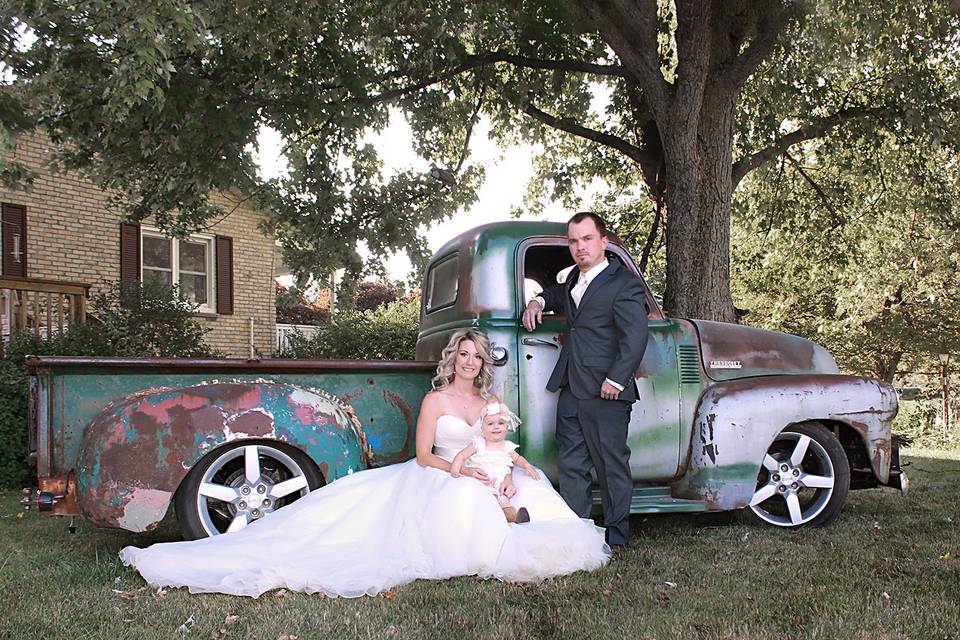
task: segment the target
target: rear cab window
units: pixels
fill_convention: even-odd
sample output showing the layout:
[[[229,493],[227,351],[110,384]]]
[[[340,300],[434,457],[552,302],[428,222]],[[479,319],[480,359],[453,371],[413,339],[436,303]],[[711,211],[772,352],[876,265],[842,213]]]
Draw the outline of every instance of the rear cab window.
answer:
[[[430,269],[427,276],[427,284],[424,299],[424,309],[427,314],[453,305],[456,301],[458,292],[459,260],[458,253],[454,253],[438,261]]]

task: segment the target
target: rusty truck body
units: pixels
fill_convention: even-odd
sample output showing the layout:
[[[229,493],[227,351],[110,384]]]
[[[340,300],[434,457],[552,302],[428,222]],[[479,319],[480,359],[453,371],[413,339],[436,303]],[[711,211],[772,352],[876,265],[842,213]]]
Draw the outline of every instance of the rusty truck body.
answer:
[[[524,455],[555,478],[554,416],[557,397],[544,387],[558,356],[565,325],[563,316],[548,313],[537,330],[528,333],[518,321],[525,303],[542,289],[562,280],[572,265],[563,224],[519,221],[480,226],[451,240],[432,257],[426,273],[416,362],[143,359],[28,357],[30,376],[30,446],[37,463],[40,509],[54,514],[81,515],[96,525],[144,532],[156,526],[173,503],[185,537],[199,537],[233,531],[344,475],[412,458],[418,407],[429,386],[441,350],[454,330],[471,325],[487,331],[493,344],[495,389],[524,421],[517,435]],[[820,526],[835,519],[850,489],[886,486],[907,490],[891,425],[899,404],[896,390],[879,380],[842,374],[826,349],[800,337],[745,326],[667,317],[646,285],[647,307],[648,346],[636,377],[641,396],[633,407],[628,437],[635,486],[631,509],[637,513],[743,510],[747,518],[782,527]],[[642,278],[623,245],[614,238],[607,252]]]

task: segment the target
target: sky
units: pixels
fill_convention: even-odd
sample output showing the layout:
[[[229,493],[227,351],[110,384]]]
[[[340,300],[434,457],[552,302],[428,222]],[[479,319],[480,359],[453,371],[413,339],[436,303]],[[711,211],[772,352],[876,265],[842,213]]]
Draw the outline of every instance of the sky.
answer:
[[[444,221],[424,229],[430,250],[435,251],[451,238],[473,227],[490,222],[510,220],[509,211],[522,202],[528,182],[533,173],[532,148],[528,146],[515,146],[501,148],[488,137],[489,126],[485,120],[480,121],[471,140],[470,161],[486,166],[486,179],[478,194],[478,200],[474,205]],[[383,131],[370,137],[384,162],[384,172],[386,176],[410,166],[426,171],[429,166],[413,152],[411,130],[402,117],[394,113],[389,126]],[[258,137],[257,160],[263,177],[268,179],[281,175],[285,168],[280,134],[264,127]],[[410,263],[405,255],[396,255],[386,261],[387,273],[391,280],[405,280],[410,270]],[[572,213],[556,203],[548,206],[540,220],[566,221]]]

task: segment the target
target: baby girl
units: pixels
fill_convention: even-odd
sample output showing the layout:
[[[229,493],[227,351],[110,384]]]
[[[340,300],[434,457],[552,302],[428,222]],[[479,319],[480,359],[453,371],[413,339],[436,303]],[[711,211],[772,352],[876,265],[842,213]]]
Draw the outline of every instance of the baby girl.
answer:
[[[473,437],[472,443],[459,452],[452,462],[450,472],[452,476],[458,477],[464,465],[481,469],[492,479],[491,491],[496,496],[508,522],[524,523],[530,520],[526,507],[514,508],[509,501],[515,491],[512,481],[512,468],[516,466],[522,468],[533,480],[539,480],[539,475],[535,468],[524,458],[516,452],[518,445],[506,439],[507,431],[516,429],[520,422],[517,416],[503,403],[490,403],[485,407],[481,429],[482,435]]]

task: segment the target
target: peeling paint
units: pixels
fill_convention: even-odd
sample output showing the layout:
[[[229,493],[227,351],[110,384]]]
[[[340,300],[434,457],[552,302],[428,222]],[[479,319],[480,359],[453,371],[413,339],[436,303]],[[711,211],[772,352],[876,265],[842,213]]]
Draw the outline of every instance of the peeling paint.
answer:
[[[138,532],[147,531],[153,529],[166,513],[172,496],[171,492],[151,489],[139,488],[130,493],[124,504],[121,516],[117,519],[117,523],[121,528],[131,531]]]

